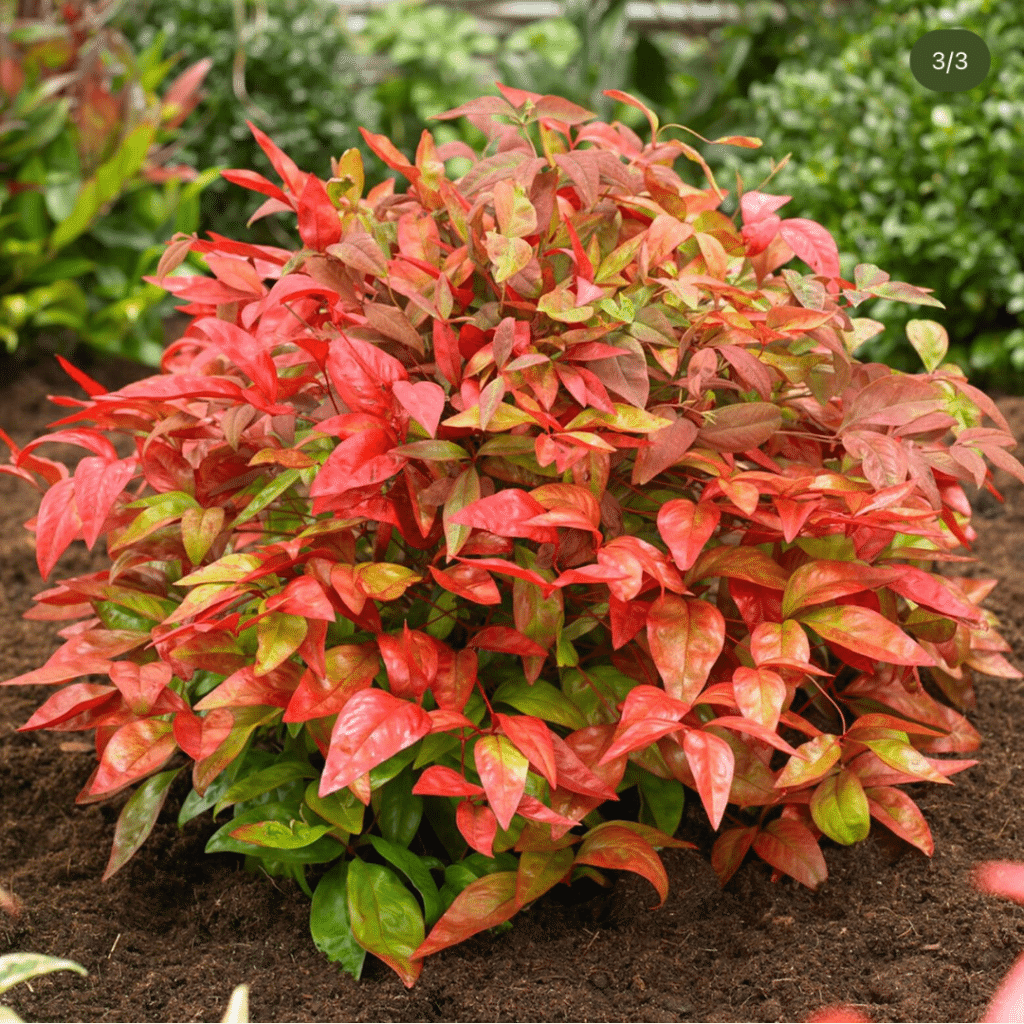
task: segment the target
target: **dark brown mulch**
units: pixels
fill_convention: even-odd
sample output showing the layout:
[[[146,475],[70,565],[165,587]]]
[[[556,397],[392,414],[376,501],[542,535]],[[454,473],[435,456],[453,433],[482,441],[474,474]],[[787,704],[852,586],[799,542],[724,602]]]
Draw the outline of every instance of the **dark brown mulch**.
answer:
[[[652,912],[653,891],[644,881],[624,876],[611,893],[547,900],[517,918],[512,932],[481,936],[429,960],[418,986],[407,992],[387,968],[375,963],[358,984],[317,953],[308,934],[308,901],[293,884],[244,873],[236,857],[203,855],[210,822],[192,822],[180,833],[172,821],[184,793],[175,788],[163,820],[139,855],[109,883],[100,883],[119,805],[73,805],[93,763],[80,734],[15,733],[46,693],[0,688],[0,883],[23,901],[19,918],[0,916],[0,952],[28,950],[76,959],[90,971],[86,979],[63,972],[20,987],[6,996],[29,1021],[195,1021],[219,1019],[234,984],[250,984],[252,1019],[285,1021],[799,1021],[827,1002],[853,1002],[875,1021],[976,1021],[1024,943],[1024,909],[968,887],[970,866],[987,858],[1024,859],[1020,723],[1024,721],[1024,683],[983,680],[973,721],[985,739],[978,766],[956,777],[956,787],[911,787],[932,826],[937,852],[930,860],[882,831],[857,848],[827,847],[830,879],[817,895],[787,880],[771,885],[766,865],[750,861],[722,892],[706,859],[709,836],[693,812],[681,831],[704,852],[676,851],[666,856],[673,891],[665,907]],[[19,618],[41,586],[24,521],[36,511],[34,492],[9,477],[0,477],[0,680],[39,666],[58,645],[52,626]],[[1005,508],[987,503],[978,518],[980,570],[1004,580],[990,601],[1017,653],[1024,651],[1024,576],[1019,555],[1024,523],[1024,487],[1010,485]],[[47,391],[75,392],[51,367],[11,368],[0,384],[0,424],[22,444],[60,413],[43,400]],[[59,567],[68,576],[103,564],[76,544]],[[123,363],[90,369],[112,387],[140,373]],[[1019,429],[1024,425],[1024,400],[1002,404]]]

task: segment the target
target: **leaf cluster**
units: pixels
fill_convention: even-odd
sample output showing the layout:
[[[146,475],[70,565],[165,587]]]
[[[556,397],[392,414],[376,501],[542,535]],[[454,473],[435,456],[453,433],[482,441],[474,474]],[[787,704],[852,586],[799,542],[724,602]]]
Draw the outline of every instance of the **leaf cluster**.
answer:
[[[91,803],[137,787],[118,818],[108,877],[144,842],[175,780],[190,766],[191,786],[178,820],[229,813],[207,845],[295,879],[312,894],[311,931],[319,947],[357,977],[369,951],[413,985],[426,955],[505,922],[559,883],[625,869],[649,879],[664,901],[668,880],[657,851],[675,845],[689,793],[718,833],[710,858],[724,885],[749,853],[813,889],[828,876],[820,842],[858,843],[876,821],[930,855],[933,838],[905,783],[948,783],[980,741],[962,712],[974,705],[973,673],[1018,677],[982,601],[995,583],[957,573],[973,535],[965,487],[991,486],[989,463],[1024,479],[1009,429],[994,403],[944,360],[947,338],[939,323],[914,319],[908,329],[927,371],[913,376],[850,355],[882,325],[850,314],[869,297],[936,306],[931,294],[863,263],[845,280],[831,234],[810,219],[782,216],[788,197],[746,190],[733,219],[700,150],[665,135],[652,111],[624,92],[610,95],[650,120],[650,141],[558,97],[504,87],[442,116],[466,116],[490,141],[465,175],[449,179],[445,163],[471,154],[424,131],[412,161],[383,136],[363,130],[365,145],[399,176],[367,190],[360,151],[344,152],[327,181],[305,171],[254,126],[277,180],[240,168],[224,177],[265,197],[260,212],[294,214],[300,243],[290,249],[183,234],[168,247],[154,281],[183,301],[192,325],[163,355],[162,373],[111,393],[64,361],[89,397],[57,400],[72,411],[0,468],[43,491],[32,529],[44,579],[72,542],[105,540],[112,568],[58,583],[38,596],[30,618],[71,622],[48,663],[5,684],[49,684],[57,689],[22,728],[96,731],[97,766],[78,798]],[[73,472],[37,451],[53,441],[86,449]],[[189,252],[203,256],[208,275],[171,276]],[[674,168],[680,157],[703,174],[695,185]],[[715,144],[752,147],[758,140],[731,136]]]
[[[136,54],[108,23],[110,3],[64,4],[59,12],[32,18],[4,18],[0,32],[0,340],[11,353],[25,342],[61,347],[61,335],[157,365],[161,351],[158,306],[166,306],[165,295],[141,279],[155,268],[167,238],[176,230],[196,230],[198,193],[211,178],[183,165],[170,166],[177,130],[199,100],[198,90],[210,63],[202,61],[181,73],[160,96],[158,90],[175,61],[161,59],[159,46]]]

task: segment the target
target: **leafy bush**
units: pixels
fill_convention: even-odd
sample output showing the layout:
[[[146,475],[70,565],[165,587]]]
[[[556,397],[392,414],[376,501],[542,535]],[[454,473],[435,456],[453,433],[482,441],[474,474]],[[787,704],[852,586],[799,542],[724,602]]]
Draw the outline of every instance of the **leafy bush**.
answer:
[[[9,351],[64,331],[94,347],[157,364],[162,351],[160,317],[170,305],[159,289],[141,280],[154,269],[172,233],[197,229],[198,193],[210,179],[185,166],[168,167],[175,132],[196,103],[207,63],[201,61],[181,74],[161,98],[156,91],[175,61],[162,61],[158,46],[136,56],[117,33],[103,24],[110,4],[66,3],[58,16],[17,19],[8,11],[0,28],[0,263],[0,339]]]
[[[1019,389],[1024,379],[1024,228],[1016,212],[1024,195],[1018,170],[1024,157],[1024,26],[1015,0],[966,0],[955,5],[923,5],[913,0],[887,0],[869,5],[852,5],[840,18],[822,18],[792,40],[793,55],[782,62],[772,80],[751,85],[748,100],[736,107],[739,126],[765,140],[767,153],[794,155],[775,180],[775,187],[792,196],[800,209],[832,230],[849,261],[868,260],[933,289],[946,306],[952,358],[979,380]],[[984,37],[992,53],[992,69],[983,84],[965,93],[935,93],[916,83],[909,66],[909,52],[920,35],[942,25],[970,28]],[[907,314],[891,307],[871,310],[894,329],[868,346],[871,356],[907,369],[914,358],[901,339]],[[769,167],[763,159],[757,163],[757,173]]]
[[[717,837],[710,857],[724,884],[749,852],[813,889],[827,877],[820,839],[851,845],[867,836],[872,818],[930,855],[930,829],[901,784],[947,779],[976,762],[939,756],[973,751],[980,738],[960,712],[973,704],[973,671],[1017,678],[982,601],[995,582],[939,573],[973,537],[964,485],[990,485],[985,459],[1022,478],[1003,416],[945,357],[945,331],[926,319],[909,325],[928,372],[912,377],[849,355],[882,325],[847,312],[872,296],[929,304],[929,294],[866,264],[842,280],[835,241],[815,222],[776,214],[786,200],[755,190],[741,196],[742,227],[718,211],[725,197],[696,149],[668,137],[638,101],[616,92],[651,118],[651,143],[560,98],[504,88],[444,116],[467,115],[492,141],[465,176],[449,181],[444,162],[465,152],[423,134],[413,164],[385,136],[363,131],[369,149],[410,184],[401,194],[392,178],[365,193],[359,151],[346,152],[326,182],[301,170],[258,129],[252,129],[282,184],[243,168],[224,175],[297,214],[300,244],[290,249],[181,236],[166,252],[157,279],[187,304],[192,326],[164,353],[163,373],[110,393],[64,361],[89,398],[60,400],[74,411],[0,467],[45,492],[32,528],[44,579],[73,540],[106,541],[112,569],[60,582],[38,596],[30,618],[73,621],[48,664],[5,684],[63,684],[22,729],[95,730],[98,762],[78,801],[103,801],[141,782],[120,812],[107,877],[144,842],[176,777],[193,764],[179,822],[231,810],[206,847],[294,878],[312,896],[311,931],[318,946],[357,977],[369,950],[412,985],[426,955],[509,919],[558,883],[624,868],[650,879],[664,900],[668,879],[655,850],[676,845],[687,790],[695,791]],[[88,449],[72,474],[36,450],[57,440]],[[202,253],[213,276],[167,277],[188,251]],[[671,166],[682,155],[706,171],[703,188],[686,182]],[[122,458],[109,439],[120,434],[135,444]]]

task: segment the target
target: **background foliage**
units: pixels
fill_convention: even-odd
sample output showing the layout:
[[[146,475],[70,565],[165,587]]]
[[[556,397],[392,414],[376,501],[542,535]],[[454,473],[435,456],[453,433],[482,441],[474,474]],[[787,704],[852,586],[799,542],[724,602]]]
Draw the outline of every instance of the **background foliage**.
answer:
[[[741,164],[744,181],[770,170],[769,154],[777,158],[791,151],[793,158],[772,182],[772,190],[794,196],[793,204],[832,230],[843,253],[853,253],[934,290],[946,307],[943,320],[951,335],[951,356],[979,382],[1019,390],[1024,377],[1024,233],[1019,212],[1024,186],[1019,172],[1024,156],[1024,27],[1015,0],[962,0],[932,5],[908,0],[882,0],[873,4],[851,4],[835,19],[807,9],[803,28],[789,39],[787,53],[770,80],[752,83],[748,97],[733,104],[733,128],[764,139],[764,155],[723,155],[720,163]],[[923,33],[940,27],[963,27],[978,32],[991,48],[992,68],[984,83],[969,92],[940,94],[923,88],[911,75],[908,54]],[[901,329],[911,313],[888,305],[870,312],[890,325],[886,334],[870,344],[870,356],[905,368],[916,364]],[[854,257],[846,256],[843,270],[851,271]]]
[[[112,4],[66,4],[58,14],[16,19],[13,5],[5,5],[0,31],[0,337],[8,352],[25,343],[65,348],[79,338],[94,347],[156,364],[162,351],[160,318],[173,306],[159,290],[141,279],[155,267],[168,237],[176,230],[192,231],[198,226],[198,194],[211,177],[182,166],[169,168],[176,130],[194,104],[205,65],[193,66],[161,95],[157,92],[176,60],[163,60],[158,43],[137,54],[107,24]]]

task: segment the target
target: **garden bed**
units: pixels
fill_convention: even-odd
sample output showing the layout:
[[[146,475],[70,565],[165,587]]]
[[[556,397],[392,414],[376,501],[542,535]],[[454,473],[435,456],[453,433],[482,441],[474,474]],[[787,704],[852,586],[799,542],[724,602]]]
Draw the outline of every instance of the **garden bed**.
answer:
[[[672,893],[662,910],[649,911],[655,892],[638,877],[622,877],[610,892],[556,890],[499,936],[482,935],[429,959],[418,986],[407,992],[392,972],[374,960],[357,983],[315,951],[308,929],[308,900],[293,883],[245,874],[239,857],[202,853],[213,826],[206,817],[178,830],[173,822],[188,782],[179,778],[155,833],[135,858],[108,883],[100,883],[121,801],[80,807],[73,804],[94,763],[83,734],[15,733],[47,694],[46,687],[0,689],[0,883],[23,901],[20,917],[0,917],[0,952],[27,950],[75,959],[90,971],[87,979],[60,973],[18,988],[7,998],[27,1020],[218,1020],[234,984],[250,984],[252,1019],[343,1021],[749,1021],[802,1020],[826,1002],[852,1002],[875,1021],[976,1021],[1024,942],[1024,909],[969,888],[969,869],[981,859],[1023,860],[1019,722],[1024,721],[1024,681],[981,680],[972,720],[984,739],[978,766],[956,777],[954,787],[909,786],[932,827],[937,852],[930,860],[877,826],[870,840],[851,849],[824,843],[830,878],[817,895],[787,879],[773,886],[766,864],[749,861],[722,892],[707,860],[712,838],[696,799],[690,803],[680,834],[701,850],[665,852]],[[40,584],[31,538],[21,526],[37,509],[37,495],[26,485],[3,475],[0,491],[0,680],[39,667],[58,645],[53,624],[21,620]],[[1019,550],[1024,521],[1024,486],[1005,479],[1006,504],[979,502],[976,573],[1002,579],[988,603],[1017,653],[1024,651],[1024,569]],[[0,390],[0,424],[22,445],[60,415],[44,395],[74,391],[57,369],[7,367]],[[56,579],[100,568],[105,558],[76,544],[61,561]],[[88,370],[111,388],[152,372],[129,364],[108,363]],[[999,403],[1018,436],[1024,435],[1024,399]]]

